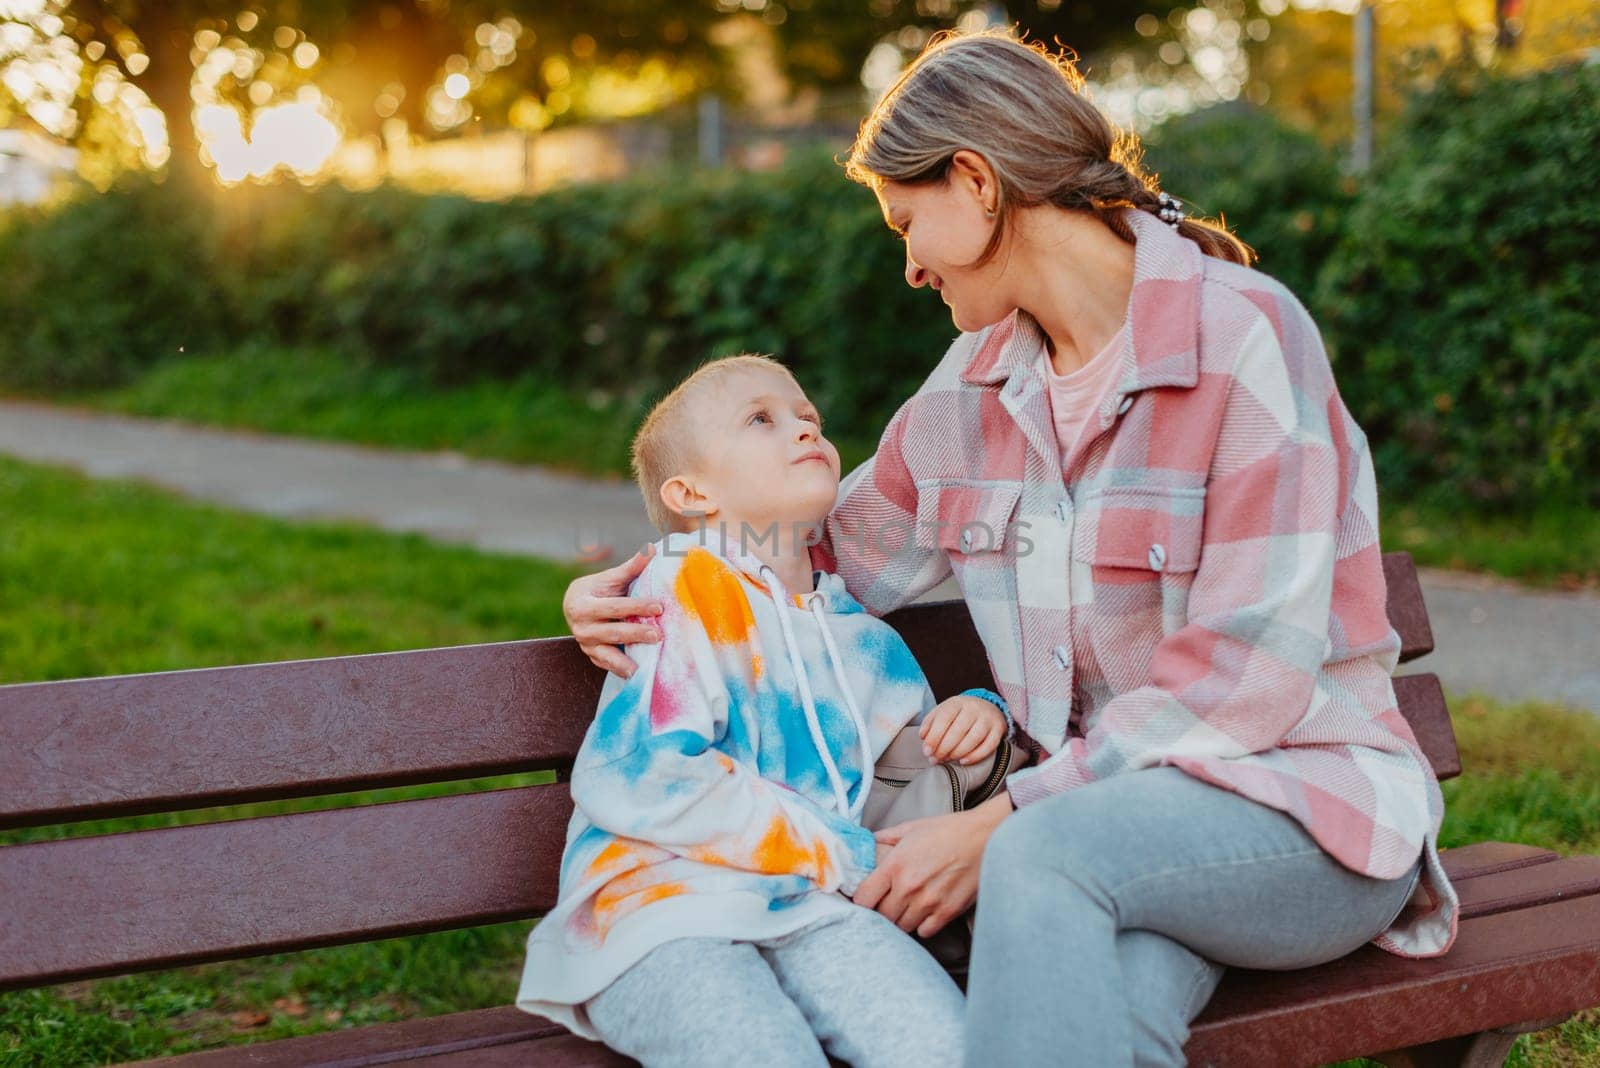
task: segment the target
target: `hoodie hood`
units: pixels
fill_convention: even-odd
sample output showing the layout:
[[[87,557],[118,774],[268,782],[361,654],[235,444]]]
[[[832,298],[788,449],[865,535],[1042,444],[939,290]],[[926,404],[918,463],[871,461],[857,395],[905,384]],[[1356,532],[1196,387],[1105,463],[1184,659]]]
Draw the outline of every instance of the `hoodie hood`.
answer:
[[[734,566],[742,576],[770,596],[772,592],[762,572],[768,566],[752,553],[741,552],[738,537],[723,535],[718,529],[708,527],[692,532],[673,532],[658,541],[658,551],[665,555],[682,556],[691,548],[704,548],[717,554]],[[813,570],[814,591],[810,593],[788,593],[788,603],[794,607],[810,609],[813,601],[820,601],[824,612],[833,615],[849,615],[865,612],[864,606],[848,593],[843,578],[832,572]]]

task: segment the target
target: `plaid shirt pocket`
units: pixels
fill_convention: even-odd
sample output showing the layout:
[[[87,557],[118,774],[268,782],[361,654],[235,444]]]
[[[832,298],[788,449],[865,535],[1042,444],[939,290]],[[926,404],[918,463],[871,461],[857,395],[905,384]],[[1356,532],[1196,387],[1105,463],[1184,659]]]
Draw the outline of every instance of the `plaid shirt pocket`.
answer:
[[[1188,488],[1109,487],[1092,495],[1086,502],[1074,546],[1074,556],[1094,565],[1098,573],[1107,570],[1131,570],[1155,573],[1183,573],[1196,571],[1200,563],[1206,490],[1203,486]]]
[[[999,564],[1015,547],[1016,539],[1013,521],[1022,493],[1021,484],[1014,482],[982,483],[955,481],[941,481],[918,484],[917,533],[919,544],[944,551],[955,567],[975,563]]]
[[[1085,503],[1074,537],[1073,556],[1090,574],[1090,592],[1085,620],[1090,640],[1116,691],[1141,684],[1134,666],[1147,663],[1157,641],[1186,625],[1189,592],[1201,559],[1203,516],[1206,492],[1204,487],[1180,488],[1110,487],[1091,496]]]

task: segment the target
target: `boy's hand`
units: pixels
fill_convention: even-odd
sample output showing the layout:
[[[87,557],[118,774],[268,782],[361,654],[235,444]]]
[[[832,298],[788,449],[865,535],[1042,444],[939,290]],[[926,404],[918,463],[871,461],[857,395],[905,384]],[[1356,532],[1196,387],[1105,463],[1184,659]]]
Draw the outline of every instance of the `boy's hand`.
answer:
[[[935,763],[958,762],[965,764],[975,763],[992,755],[1005,735],[1007,728],[1005,717],[999,708],[989,701],[970,695],[958,695],[940,703],[926,717],[920,727],[925,753]]]

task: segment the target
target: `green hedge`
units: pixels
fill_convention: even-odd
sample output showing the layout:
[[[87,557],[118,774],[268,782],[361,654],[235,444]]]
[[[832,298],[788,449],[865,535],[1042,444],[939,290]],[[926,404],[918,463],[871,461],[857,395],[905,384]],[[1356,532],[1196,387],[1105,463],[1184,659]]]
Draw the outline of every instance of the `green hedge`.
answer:
[[[1146,151],[1146,167],[1158,174],[1163,189],[1184,200],[1189,210],[1222,220],[1252,247],[1259,258],[1254,266],[1280,280],[1296,294],[1310,294],[1319,272],[1337,244],[1356,189],[1355,181],[1341,177],[1335,153],[1307,133],[1284,126],[1267,112],[1241,105],[1222,105],[1170,121],[1153,133]]]
[[[847,182],[830,157],[810,157],[776,174],[754,178],[732,174],[683,175],[577,188],[496,204],[387,189],[357,194],[336,187],[239,189],[178,209],[171,192],[141,181],[54,214],[18,217],[0,236],[0,262],[28,264],[0,315],[0,383],[27,389],[84,389],[120,384],[185,344],[187,353],[262,340],[285,344],[331,344],[380,363],[417,369],[441,384],[530,373],[582,386],[657,389],[711,356],[746,350],[780,352],[843,428],[880,427],[956,334],[946,309],[930,291],[913,292],[899,282],[902,250],[885,229],[871,192]]]
[[[901,247],[885,231],[871,193],[846,181],[834,160],[813,156],[772,175],[684,174],[573,188],[500,204],[383,190],[248,188],[196,197],[141,181],[50,214],[18,214],[0,228],[0,384],[35,390],[95,389],[127,381],[177,351],[251,351],[251,343],[324,346],[449,383],[527,375],[648,395],[707,357],[742,350],[778,352],[794,366],[843,434],[872,435],[933,365],[955,331],[938,299],[901,283]],[[1387,495],[1429,488],[1509,505],[1551,495],[1593,500],[1600,457],[1600,410],[1586,393],[1600,371],[1600,302],[1585,298],[1581,275],[1600,250],[1600,153],[1600,69],[1589,67],[1514,81],[1446,82],[1386,135],[1393,148],[1357,192],[1324,146],[1247,107],[1216,110],[1168,125],[1148,155],[1167,189],[1226,219],[1261,255],[1260,266],[1302,295],[1327,334],[1345,396],[1373,439]]]
[[[1456,74],[1414,102],[1344,228],[1343,240],[1321,275],[1311,303],[1330,341],[1341,389],[1364,424],[1388,484],[1417,490],[1436,485],[1478,501],[1511,505],[1549,497],[1600,503],[1600,308],[1594,280],[1600,240],[1600,66],[1564,68],[1521,80]]]
[[[149,182],[139,180],[105,196],[90,196],[59,212],[19,211],[0,216],[0,383],[48,391],[119,382],[157,360],[183,352],[205,351],[222,342],[228,310],[212,282],[213,238],[205,216]]]

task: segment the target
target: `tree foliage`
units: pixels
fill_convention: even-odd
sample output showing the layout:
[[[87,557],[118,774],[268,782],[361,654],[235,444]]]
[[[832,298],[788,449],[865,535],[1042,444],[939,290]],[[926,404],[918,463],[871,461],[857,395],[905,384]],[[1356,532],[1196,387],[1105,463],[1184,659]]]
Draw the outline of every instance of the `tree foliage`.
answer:
[[[624,80],[646,66],[672,72],[674,87],[737,92],[729,58],[718,41],[731,18],[755,22],[773,39],[779,68],[792,85],[858,86],[862,61],[878,42],[911,32],[917,42],[987,5],[962,0],[759,0],[754,13],[736,0],[607,0],[554,4],[539,0],[451,3],[440,0],[334,0],[307,5],[296,0],[266,0],[241,12],[238,0],[51,0],[30,23],[42,39],[52,29],[74,41],[88,64],[76,104],[85,114],[95,106],[87,89],[100,65],[112,65],[162,112],[172,159],[185,168],[198,158],[199,142],[191,120],[196,60],[205,53],[202,37],[266,55],[266,62],[218,86],[249,112],[247,89],[264,80],[279,95],[311,81],[338,103],[347,129],[357,135],[374,133],[385,115],[399,115],[413,132],[427,130],[426,100],[453,62],[472,77],[474,115],[492,124],[542,122],[570,112],[570,86],[602,71]],[[1141,11],[1170,11],[1179,0],[1100,4],[1011,0],[1005,15],[1033,35],[1089,53],[1132,35],[1132,21]],[[475,36],[496,23],[516,26],[514,57],[481,68],[466,62],[485,51]],[[318,58],[306,71],[294,51],[304,42],[314,44]],[[393,98],[390,106],[374,107],[382,96]]]
[[[1399,118],[1408,86],[1432,83],[1451,67],[1462,64],[1509,75],[1528,74],[1563,61],[1577,58],[1600,37],[1600,22],[1591,0],[1541,0],[1535,4],[1488,0],[1374,0],[1376,108],[1380,121]],[[1295,5],[1270,19],[1270,36],[1252,48],[1253,77],[1267,91],[1262,97],[1274,111],[1296,125],[1315,130],[1328,142],[1345,138],[1351,130],[1354,34],[1351,16],[1336,11]]]

